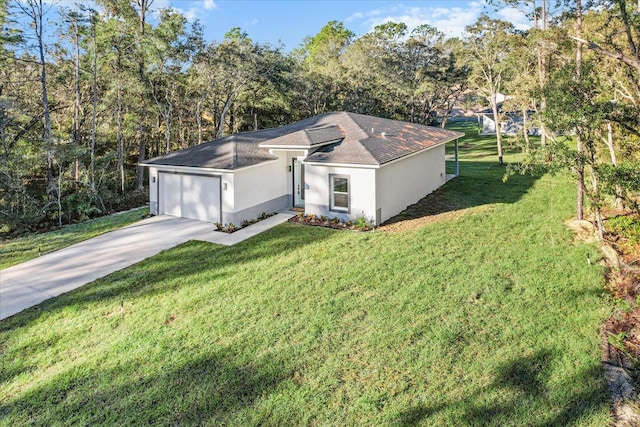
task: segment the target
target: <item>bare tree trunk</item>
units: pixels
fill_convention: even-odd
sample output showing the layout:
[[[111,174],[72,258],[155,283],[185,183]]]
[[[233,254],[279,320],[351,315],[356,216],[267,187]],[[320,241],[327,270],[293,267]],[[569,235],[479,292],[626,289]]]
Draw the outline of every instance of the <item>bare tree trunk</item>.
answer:
[[[44,51],[43,17],[49,11],[44,9],[45,7],[42,0],[27,0],[25,4],[18,2],[16,4],[31,21],[32,26],[37,43],[38,53],[40,64],[40,73],[41,93],[44,123],[42,137],[47,155],[46,168],[47,192],[49,203],[54,203],[56,196],[56,184],[54,176],[54,158],[50,112],[47,90],[47,86],[46,63]]]
[[[202,99],[199,99],[196,105],[196,116],[197,128],[198,142],[196,143],[200,144],[203,142],[202,131],[202,120],[201,113]]]
[[[591,204],[593,209],[598,237],[601,242],[604,238],[604,225],[600,207],[600,197],[598,184],[597,177],[595,170],[595,159],[594,148],[590,147],[589,151],[590,161],[591,163],[590,172],[592,188]]]
[[[74,19],[73,25],[74,35],[75,58],[74,65],[74,106],[73,129],[73,133],[72,138],[77,147],[80,145],[80,116],[81,110],[80,87],[80,58],[79,35],[78,17],[76,13],[73,17]],[[80,179],[77,173],[75,177],[76,182]]]
[[[220,114],[217,132],[216,133],[216,139],[222,138],[224,131],[225,118],[233,101],[237,95],[244,85],[245,84],[239,84],[232,93],[227,99]]]
[[[56,190],[58,213],[58,227],[63,229],[62,214],[62,205],[61,200],[62,192],[61,187],[62,189],[62,167],[59,163],[58,166],[58,184]]]
[[[117,164],[118,173],[120,181],[120,190],[123,195],[125,191],[125,182],[124,159],[124,148],[123,127],[122,108],[122,104],[120,82],[118,82],[117,93],[117,160],[118,166]]]
[[[582,140],[580,136],[576,135],[577,150],[578,154],[578,158],[576,166],[576,177],[577,175],[576,184],[576,219],[581,221],[584,217],[584,165],[582,160],[583,148]]]
[[[445,115],[442,120],[440,127],[441,129],[445,129],[448,119],[448,117],[449,116]]]
[[[8,157],[8,148],[6,143],[5,128],[6,124],[5,120],[6,110],[4,106],[0,104],[0,140],[2,144],[3,152],[3,157],[2,168],[3,172],[7,167]]]
[[[496,133],[496,138],[498,154],[499,164],[503,166],[503,153],[501,128],[497,103],[497,95],[492,85],[490,96],[490,102],[492,110],[495,123]]]
[[[51,125],[50,111],[47,90],[46,63],[44,53],[44,45],[42,35],[42,21],[43,15],[40,13],[37,20],[40,31],[38,31],[38,38],[39,52],[41,63],[41,80],[43,107],[44,124],[43,139],[45,143],[47,151],[47,171],[48,191],[50,194],[55,191],[55,187],[53,171],[53,156],[54,158]],[[39,9],[42,13],[42,0],[39,1]]]
[[[183,119],[182,114],[178,113],[177,117],[178,123],[178,128],[179,128],[178,132],[180,143],[180,149],[184,149],[188,147],[189,145],[189,138],[191,134],[187,132],[187,128],[184,123]]]
[[[169,154],[171,147],[171,122],[173,106],[172,105],[170,101],[167,107],[167,110],[165,120],[165,141],[166,145],[165,150],[165,154]]]
[[[609,150],[611,161],[613,166],[616,167],[618,166],[617,157],[615,151],[614,143],[613,138],[613,127],[611,121],[607,121],[607,138],[604,140]],[[620,185],[616,185],[615,191],[616,193],[616,207],[619,211],[623,209],[622,191],[622,187]]]
[[[523,135],[525,142],[525,153],[530,153],[530,142],[528,126],[528,109],[525,107],[522,108],[523,124]]]
[[[146,102],[143,89],[146,85],[145,70],[145,63],[143,49],[143,40],[145,36],[146,17],[148,10],[155,0],[136,0],[139,8],[139,41],[138,39],[139,55],[140,55],[138,64],[139,70],[139,79],[141,86],[142,93],[140,95],[140,109],[139,140],[139,148],[137,172],[137,186],[138,190],[144,190],[144,169],[142,164],[146,158],[146,131],[145,127],[146,113]]]
[[[537,54],[539,81],[540,89],[545,87],[547,80],[547,62],[544,49],[544,42],[541,41]],[[542,0],[540,11],[541,14],[540,19],[541,23],[538,23],[539,27],[542,31],[546,31],[547,27],[547,9],[546,0]],[[542,120],[540,123],[541,137],[541,146],[546,146],[548,137],[545,124]],[[547,107],[547,99],[543,92],[540,97],[540,111],[544,112]],[[537,17],[537,11],[533,14]]]
[[[164,121],[165,125],[164,129],[165,137],[165,145],[164,154],[169,154],[171,147],[171,123],[173,106],[169,95],[166,90],[164,98],[166,103],[166,107],[161,103],[156,94],[156,90],[153,81],[149,78],[151,93],[155,101],[158,112],[157,117],[157,128],[161,128],[161,121]],[[160,152],[159,144],[156,151]]]
[[[582,160],[583,150],[582,135],[579,125],[576,129],[576,146],[578,155],[578,159],[576,167],[577,182],[576,185],[576,195],[577,199],[576,204],[576,217],[578,220],[582,220],[584,216],[584,164]],[[576,31],[578,38],[582,38],[582,4],[581,0],[576,0]],[[582,43],[578,41],[576,49],[576,75],[579,81],[582,77]]]
[[[95,183],[95,157],[96,137],[97,115],[97,72],[98,74],[97,65],[97,37],[95,23],[95,16],[92,16],[93,58],[93,66],[92,99],[92,116],[91,133],[90,156],[90,162],[89,185],[92,196],[97,199],[97,191]]]
[[[121,53],[119,49],[118,51],[115,74],[116,78],[116,85],[117,107],[116,115],[117,125],[117,168],[120,181],[120,190],[123,195],[125,190],[124,152],[123,123],[122,93],[121,80]]]

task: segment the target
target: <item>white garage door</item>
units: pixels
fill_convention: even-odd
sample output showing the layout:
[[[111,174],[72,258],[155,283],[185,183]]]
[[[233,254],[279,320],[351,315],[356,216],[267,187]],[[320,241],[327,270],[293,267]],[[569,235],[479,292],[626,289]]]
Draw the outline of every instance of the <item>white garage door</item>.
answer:
[[[212,222],[220,222],[220,177],[216,177],[200,175],[159,173],[159,208],[160,214],[189,218]]]

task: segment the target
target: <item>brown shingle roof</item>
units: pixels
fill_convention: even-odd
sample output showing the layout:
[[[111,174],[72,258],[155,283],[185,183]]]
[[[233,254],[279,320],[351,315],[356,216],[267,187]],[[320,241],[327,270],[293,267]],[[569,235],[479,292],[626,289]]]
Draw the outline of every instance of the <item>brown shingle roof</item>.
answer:
[[[277,128],[236,134],[148,160],[145,165],[162,165],[200,167],[231,170],[278,158],[268,152],[268,148],[302,147],[311,151],[306,161],[321,163],[380,165],[463,136],[463,133],[410,123],[352,113],[336,112],[313,117]]]

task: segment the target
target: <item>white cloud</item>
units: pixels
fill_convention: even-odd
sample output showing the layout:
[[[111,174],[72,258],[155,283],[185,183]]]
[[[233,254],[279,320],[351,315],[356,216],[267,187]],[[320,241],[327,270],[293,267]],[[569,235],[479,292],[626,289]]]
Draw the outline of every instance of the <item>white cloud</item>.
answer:
[[[198,17],[198,13],[199,11],[194,7],[192,7],[187,10],[180,10],[180,11],[185,17],[189,22],[191,22],[195,21]]]
[[[427,24],[440,30],[448,37],[459,37],[463,35],[466,27],[473,24],[483,12],[488,11],[484,8],[487,4],[483,1],[469,1],[466,7],[455,6],[451,7],[441,7],[442,3],[435,7],[423,6],[411,6],[400,4],[387,9],[377,9],[355,13],[348,18],[346,22],[353,22],[360,21],[362,26],[367,28],[366,31],[371,31],[374,27],[391,21],[405,23],[410,30],[420,25]],[[515,9],[506,7],[496,12],[496,17],[513,23],[515,27],[522,30],[532,27],[525,15]]]
[[[355,13],[347,18],[346,18],[345,22],[349,23],[350,22],[364,18],[364,14],[360,12],[357,12]]]
[[[157,10],[161,9],[170,8],[172,7],[170,0],[155,0],[152,5],[153,10]]]
[[[155,0],[154,5],[157,9],[164,7],[172,8],[184,15],[187,20],[191,22],[195,21],[197,19],[202,19],[207,12],[218,8],[218,4],[213,0],[200,0],[187,2],[172,0]],[[184,3],[189,3],[189,7],[177,7],[177,5],[184,5]]]
[[[370,20],[369,24],[372,30],[375,26],[391,21],[405,23],[410,30],[420,25],[427,24],[440,30],[448,37],[457,37],[462,35],[466,26],[472,24],[483,11],[483,5],[478,2],[470,2],[468,8],[454,7],[450,8],[436,7],[409,7],[401,6],[397,7],[399,13],[395,14],[380,15]]]
[[[512,8],[504,8],[496,12],[500,19],[501,19],[512,23],[516,29],[521,30],[526,30],[532,27],[532,24],[528,17],[522,11]]]

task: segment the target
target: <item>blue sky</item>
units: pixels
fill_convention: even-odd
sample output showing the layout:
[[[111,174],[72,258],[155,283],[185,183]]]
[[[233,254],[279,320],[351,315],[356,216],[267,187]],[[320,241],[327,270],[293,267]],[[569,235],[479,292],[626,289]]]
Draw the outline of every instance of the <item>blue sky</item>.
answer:
[[[465,26],[473,23],[484,10],[498,18],[512,22],[519,28],[524,29],[530,26],[525,16],[517,10],[509,8],[496,9],[486,5],[485,0],[434,0],[394,1],[370,0],[235,0],[155,0],[154,8],[171,7],[179,10],[191,20],[198,18],[203,25],[207,41],[221,40],[230,28],[238,27],[247,32],[254,41],[275,44],[283,42],[286,52],[296,48],[306,36],[313,36],[328,22],[332,20],[342,21],[347,28],[359,35],[365,34],[375,26],[390,21],[406,23],[410,29],[421,24],[428,24],[434,26],[449,36],[460,36]]]

